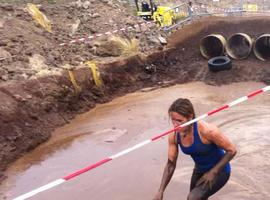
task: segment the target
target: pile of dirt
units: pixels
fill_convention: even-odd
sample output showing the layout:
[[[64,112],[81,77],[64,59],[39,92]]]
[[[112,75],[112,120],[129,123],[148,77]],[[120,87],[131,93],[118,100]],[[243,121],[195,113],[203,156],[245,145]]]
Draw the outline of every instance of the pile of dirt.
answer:
[[[133,14],[125,4],[115,0],[80,0],[76,1],[44,1],[38,5],[40,9],[52,23],[52,33],[49,33],[36,23],[26,10],[26,4],[21,2],[16,4],[0,3],[0,67],[0,83],[12,80],[23,81],[30,78],[34,78],[40,74],[49,73],[57,73],[60,67],[67,63],[74,66],[78,66],[81,62],[89,60],[102,60],[106,57],[115,55],[99,54],[97,56],[96,50],[102,42],[95,40],[88,39],[87,41],[74,43],[67,46],[60,46],[59,44],[79,38],[84,38],[90,35],[103,34],[109,31],[118,30],[129,26],[133,27],[139,23],[144,23],[144,21]],[[158,39],[159,32],[154,24],[150,27],[140,27],[118,32],[120,37],[128,39],[136,38],[139,43],[139,51],[148,55],[154,49],[162,47]],[[106,43],[108,36],[97,38]],[[34,67],[38,61],[40,67]],[[43,70],[44,73],[39,72]]]

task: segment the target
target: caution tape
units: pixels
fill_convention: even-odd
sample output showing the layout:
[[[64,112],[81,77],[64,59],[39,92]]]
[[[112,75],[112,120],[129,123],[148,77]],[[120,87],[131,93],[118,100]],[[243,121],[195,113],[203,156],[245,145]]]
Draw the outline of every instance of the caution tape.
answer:
[[[155,22],[146,22],[144,23],[140,23],[133,26],[129,26],[125,28],[123,28],[116,30],[110,31],[103,33],[102,33],[91,35],[84,37],[75,39],[68,42],[59,44],[61,46],[69,45],[79,43],[87,42],[87,41],[96,39],[103,36],[107,36],[115,34],[121,32],[129,31],[133,30],[137,30],[143,28],[145,26],[146,29],[147,27],[147,26],[155,24]]]
[[[166,132],[144,141],[134,146],[124,150],[116,154],[102,160],[96,163],[86,167],[73,173],[62,178],[56,180],[43,186],[29,192],[18,197],[12,200],[24,200],[36,195],[42,192],[50,189],[57,186],[78,176],[84,173],[100,166],[112,160],[122,156],[142,147],[163,137],[173,132],[179,128],[180,127],[184,127],[192,124],[209,116],[211,116],[221,111],[229,108],[236,105],[248,100],[253,97],[257,96],[259,94],[266,92],[270,90],[270,85],[258,90],[251,93],[246,96],[239,98],[232,102],[228,104],[222,106],[198,117]]]

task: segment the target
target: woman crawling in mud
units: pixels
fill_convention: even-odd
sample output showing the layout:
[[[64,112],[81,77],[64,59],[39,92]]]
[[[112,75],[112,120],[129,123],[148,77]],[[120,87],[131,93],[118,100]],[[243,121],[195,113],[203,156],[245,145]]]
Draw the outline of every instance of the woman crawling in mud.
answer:
[[[231,171],[229,161],[235,156],[236,152],[235,145],[231,143],[227,137],[223,135],[221,131],[214,125],[201,121],[195,122],[194,124],[181,128],[179,126],[195,118],[195,112],[192,103],[187,99],[178,98],[171,106],[168,111],[169,115],[174,127],[178,127],[174,133],[169,135],[168,141],[169,145],[168,152],[168,161],[164,171],[160,187],[154,199],[155,200],[162,200],[165,189],[170,181],[176,166],[178,154],[178,145],[184,154],[190,155],[194,161],[195,165],[191,179],[190,186],[190,192],[187,198],[189,200],[206,200],[222,188],[226,184],[229,179]]]

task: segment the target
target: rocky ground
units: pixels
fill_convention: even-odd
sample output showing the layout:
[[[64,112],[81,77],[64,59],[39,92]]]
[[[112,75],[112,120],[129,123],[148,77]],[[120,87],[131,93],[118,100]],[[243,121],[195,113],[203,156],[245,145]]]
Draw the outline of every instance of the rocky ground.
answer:
[[[48,32],[34,21],[25,8],[25,1],[17,1],[13,4],[7,3],[0,3],[0,124],[1,128],[0,137],[0,171],[4,170],[14,160],[48,139],[55,128],[67,123],[77,114],[91,109],[98,103],[108,102],[115,97],[149,86],[161,87],[178,83],[183,83],[191,81],[203,81],[208,84],[219,85],[248,80],[270,82],[269,62],[259,62],[253,54],[246,61],[234,61],[232,71],[215,74],[208,71],[207,66],[207,61],[200,56],[198,45],[201,38],[206,35],[214,32],[222,33],[226,37],[237,31],[243,31],[255,38],[268,31],[270,21],[267,17],[247,19],[229,19],[217,18],[207,19],[192,23],[172,34],[169,39],[167,46],[163,46],[160,41],[160,31],[154,26],[140,26],[136,29],[135,25],[144,21],[135,16],[124,2],[110,0],[91,0],[85,1],[32,1],[39,4],[40,9],[52,23],[52,33]],[[61,43],[68,43],[74,39],[107,32],[129,26],[134,27],[128,31],[122,31],[118,36],[125,39],[136,39],[135,46],[135,54],[122,55],[121,51],[117,52],[116,44],[104,37],[93,40],[60,46]],[[97,61],[104,84],[103,88],[98,88],[94,83],[88,67],[80,67],[74,71],[77,82],[82,88],[80,93],[75,93],[67,71],[63,70],[63,66],[69,65],[77,68],[83,61],[93,60]]]
[[[108,59],[112,56],[116,57],[120,54],[113,51],[114,48],[107,41],[109,37],[104,36],[94,40],[90,40],[65,46],[58,46],[64,42],[68,42],[74,39],[81,38],[96,34],[103,34],[109,31],[118,30],[122,28],[130,26],[134,27],[135,25],[144,21],[134,15],[125,3],[114,0],[98,0],[84,1],[78,0],[77,2],[73,1],[33,1],[38,4],[40,9],[52,23],[52,33],[48,32],[35,22],[26,10],[26,4],[22,2],[13,4],[9,3],[0,3],[0,67],[0,82],[5,82],[11,80],[21,81],[44,74],[59,71],[59,68],[65,64],[69,64],[77,67],[81,62],[89,60]],[[136,39],[139,47],[138,51],[148,54],[153,50],[161,46],[158,38],[159,34],[156,27],[143,26],[136,29],[131,29],[119,32],[118,36],[125,39]]]
[[[0,107],[1,111],[0,116],[1,131],[0,136],[0,170],[5,169],[7,165],[20,156],[23,152],[28,151],[48,139],[52,130],[56,127],[68,122],[70,118],[74,117],[76,112],[92,108],[98,102],[108,101],[115,95],[112,90],[107,95],[95,88],[91,80],[89,69],[87,70],[88,86],[93,89],[93,93],[87,97],[79,97],[75,95],[68,76],[62,67],[66,65],[71,68],[77,68],[83,61],[93,60],[101,62],[110,62],[120,56],[125,57],[131,54],[123,55],[118,49],[119,42],[114,43],[109,40],[110,37],[105,36],[78,43],[60,46],[61,43],[67,43],[74,39],[105,33],[109,31],[119,30],[130,26],[134,28],[119,32],[114,35],[127,42],[134,41],[135,54],[147,55],[156,49],[163,47],[158,39],[160,32],[154,25],[133,27],[137,24],[146,22],[135,16],[134,12],[125,1],[105,0],[74,1],[70,0],[50,1],[0,1],[0,95],[1,100]],[[26,9],[28,2],[35,3],[52,24],[52,33],[47,31],[35,21]],[[86,100],[84,107],[78,102],[81,98]],[[74,106],[68,105],[71,98]],[[0,179],[4,177],[0,172]],[[73,111],[69,112],[71,106]]]

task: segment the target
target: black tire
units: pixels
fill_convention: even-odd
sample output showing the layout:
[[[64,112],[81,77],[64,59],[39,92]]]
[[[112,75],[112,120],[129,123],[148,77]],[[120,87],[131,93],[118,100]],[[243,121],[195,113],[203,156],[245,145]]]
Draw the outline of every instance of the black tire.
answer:
[[[209,60],[208,63],[209,70],[213,72],[217,72],[226,70],[230,70],[232,67],[232,63],[230,58],[226,56],[217,56],[219,57],[214,57]]]

